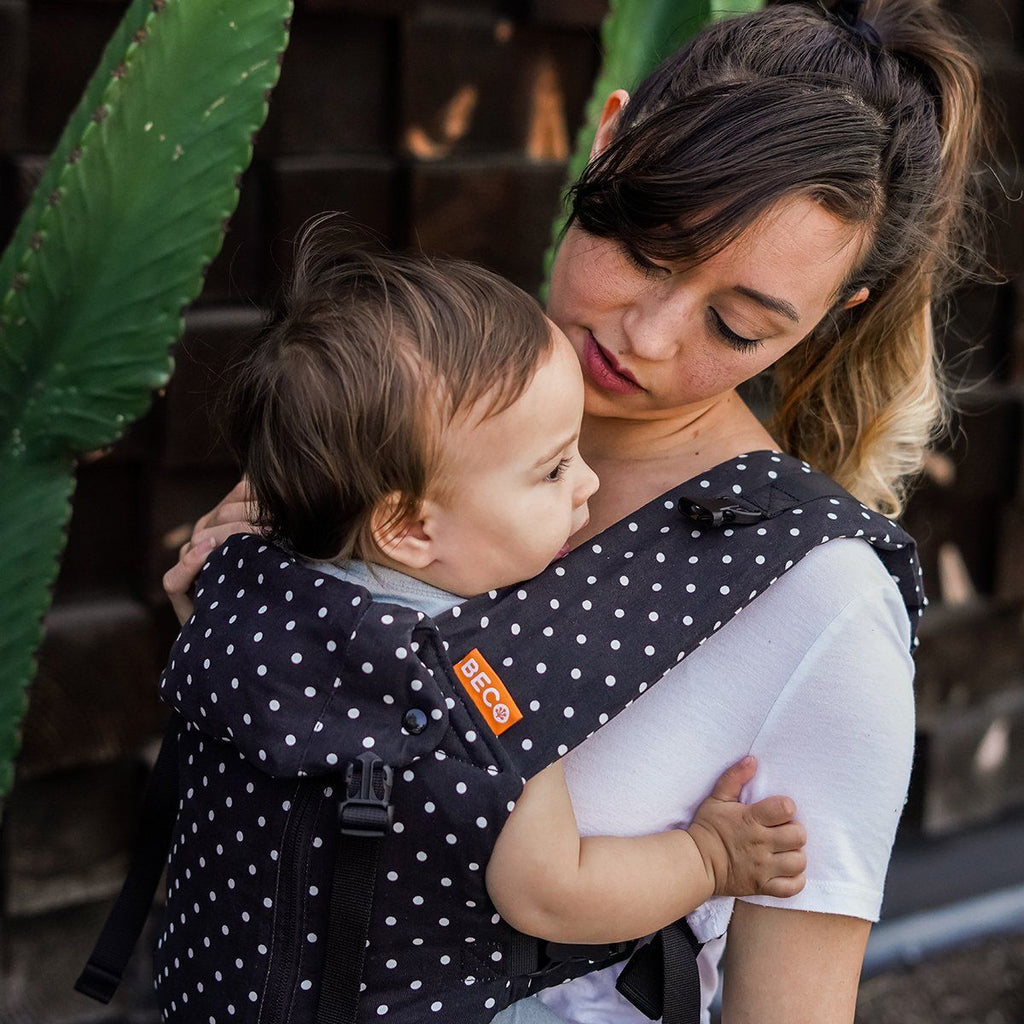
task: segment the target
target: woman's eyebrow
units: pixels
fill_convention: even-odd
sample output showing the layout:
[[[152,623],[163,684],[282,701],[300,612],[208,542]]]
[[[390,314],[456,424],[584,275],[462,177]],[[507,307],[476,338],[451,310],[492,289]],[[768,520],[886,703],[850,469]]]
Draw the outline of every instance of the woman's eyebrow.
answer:
[[[754,301],[768,309],[779,314],[796,323],[800,322],[800,316],[794,305],[786,300],[764,294],[754,289],[741,285],[734,285],[732,290]]]

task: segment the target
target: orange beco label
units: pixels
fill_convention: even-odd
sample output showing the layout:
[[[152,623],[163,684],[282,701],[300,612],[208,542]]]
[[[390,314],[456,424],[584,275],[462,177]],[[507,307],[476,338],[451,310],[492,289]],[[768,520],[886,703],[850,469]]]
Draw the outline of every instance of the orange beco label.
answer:
[[[523,718],[522,714],[500,678],[477,648],[473,650],[454,666],[455,673],[494,734],[499,735]]]

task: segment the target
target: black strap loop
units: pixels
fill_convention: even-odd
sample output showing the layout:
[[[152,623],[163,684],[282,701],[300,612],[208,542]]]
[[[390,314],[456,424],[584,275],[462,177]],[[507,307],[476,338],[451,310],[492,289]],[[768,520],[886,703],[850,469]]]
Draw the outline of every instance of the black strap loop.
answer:
[[[661,1019],[664,1024],[692,1024],[700,1020],[701,994],[697,957],[701,947],[685,920],[680,920],[657,933],[649,943],[637,949],[620,974],[616,986],[619,992],[651,1020]]]
[[[160,751],[145,793],[139,832],[139,838],[126,879],[84,969],[74,985],[76,990],[104,1004],[110,1001],[122,981],[124,972],[147,919],[159,881],[165,868],[178,809],[178,740],[182,722],[175,713],[168,723]]]

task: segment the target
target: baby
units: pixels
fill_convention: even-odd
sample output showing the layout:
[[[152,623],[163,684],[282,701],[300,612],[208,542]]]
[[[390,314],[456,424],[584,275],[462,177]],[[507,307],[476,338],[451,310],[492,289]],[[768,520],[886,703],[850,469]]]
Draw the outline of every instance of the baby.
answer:
[[[584,392],[581,370],[568,340],[525,293],[487,271],[464,262],[378,254],[340,247],[315,229],[302,238],[286,306],[256,341],[233,388],[232,437],[251,487],[258,529],[320,570],[365,587],[374,598],[438,615],[464,598],[531,578],[569,550],[572,536],[588,522],[588,501],[599,482],[578,451]],[[528,781],[495,846],[486,874],[488,892],[503,917],[521,931],[563,943],[606,943],[642,936],[675,921],[714,895],[792,896],[803,888],[804,835],[791,800],[777,796],[744,806],[739,794],[756,769],[749,756],[723,773],[687,828],[634,838],[580,836],[559,763]]]

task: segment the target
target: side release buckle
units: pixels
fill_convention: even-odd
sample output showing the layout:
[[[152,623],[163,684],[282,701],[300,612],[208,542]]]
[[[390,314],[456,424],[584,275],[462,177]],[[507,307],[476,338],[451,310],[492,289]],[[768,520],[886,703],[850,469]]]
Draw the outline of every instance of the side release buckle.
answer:
[[[702,498],[698,500],[689,497],[681,496],[678,505],[680,512],[694,522],[715,527],[733,523],[746,524],[760,521],[766,518],[765,512],[745,507],[728,498]]]
[[[338,817],[341,835],[371,838],[384,836],[390,831],[393,819],[393,807],[390,801],[393,783],[393,769],[374,753],[368,751],[361,754],[347,765],[345,776],[346,798],[339,804]]]
[[[599,962],[622,957],[633,951],[637,944],[636,939],[604,944],[580,944],[558,943],[551,941],[543,943],[541,948],[549,965],[573,961]]]

